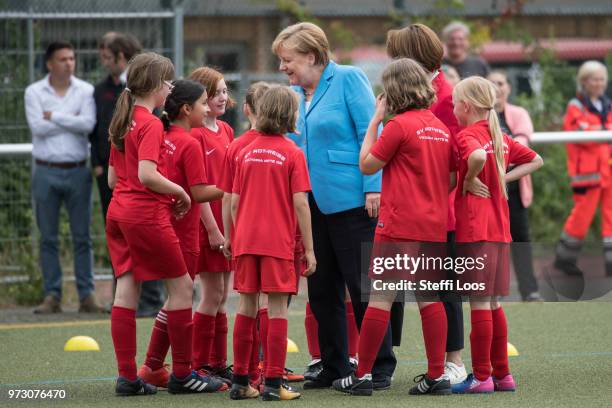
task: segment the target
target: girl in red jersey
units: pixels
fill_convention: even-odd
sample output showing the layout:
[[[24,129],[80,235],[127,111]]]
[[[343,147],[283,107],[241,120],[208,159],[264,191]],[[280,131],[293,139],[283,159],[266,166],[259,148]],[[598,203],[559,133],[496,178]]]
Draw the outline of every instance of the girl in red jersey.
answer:
[[[270,88],[270,84],[261,81],[251,84],[247,90],[243,107],[243,113],[249,121],[250,127],[246,132],[232,141],[226,153],[224,161],[224,168],[217,186],[224,191],[222,203],[222,213],[225,241],[223,247],[223,251],[227,259],[231,259],[231,244],[230,239],[233,226],[231,215],[231,202],[232,188],[236,164],[240,151],[257,138],[260,134],[256,129],[256,105],[265,92]],[[249,382],[257,389],[261,381],[260,362],[260,340],[264,341],[263,347],[264,353],[267,336],[268,319],[267,308],[267,294],[259,294],[259,309],[257,313],[257,320],[254,326],[251,359],[249,366]]]
[[[445,246],[447,231],[448,193],[454,185],[454,173],[450,171],[452,158],[449,129],[428,109],[435,98],[435,92],[426,73],[419,63],[411,59],[401,58],[391,63],[383,74],[384,94],[378,97],[376,111],[369,125],[360,154],[360,169],[365,174],[372,174],[384,168],[381,197],[381,204],[372,255],[373,262],[379,251],[407,252],[414,257],[413,248],[421,249],[426,246]],[[371,371],[389,324],[391,307],[397,294],[396,290],[379,290],[375,284],[361,327],[358,351],[358,366],[355,374],[334,381],[333,386],[336,390],[355,395],[371,395],[373,390]],[[412,395],[431,394],[451,394],[450,383],[444,371],[447,324],[446,314],[442,302],[427,301],[417,297],[421,317],[428,367],[427,373],[419,376],[418,384],[409,391]],[[386,124],[379,139],[376,140],[379,126],[387,112],[395,114]],[[391,276],[391,280],[408,278],[407,274]]]
[[[191,199],[182,187],[168,180],[161,158],[164,141],[163,126],[160,120],[151,113],[154,109],[162,106],[172,86],[170,82],[174,74],[174,69],[169,59],[154,53],[143,53],[130,60],[127,72],[127,86],[119,98],[109,129],[112,146],[109,185],[114,191],[107,217],[106,232],[108,246],[117,281],[117,287],[111,315],[111,331],[119,372],[116,388],[117,395],[139,395],[156,393],[156,388],[137,377],[136,360],[136,330],[135,313],[140,293],[140,281],[164,279],[168,290],[167,325],[173,363],[168,389],[171,393],[193,392],[184,386],[202,380],[191,368],[191,321],[192,281],[188,274],[179,243],[171,223],[172,215],[183,217],[190,208]]]
[[[199,225],[200,203],[220,198],[222,192],[207,183],[203,154],[199,142],[189,134],[192,128],[201,127],[205,116],[209,111],[205,89],[200,83],[186,80],[174,81],[172,91],[166,100],[162,120],[166,132],[165,136],[164,161],[167,167],[168,178],[186,190],[193,204],[188,212],[180,219],[172,218],[172,224],[177,235],[189,275],[193,280],[197,272],[198,255],[200,251],[199,238]],[[169,346],[167,330],[167,304],[159,312],[155,321],[145,362],[137,374],[146,382],[157,386],[166,387],[168,382],[168,372],[164,366],[164,362]],[[202,388],[202,392],[212,392],[227,389],[227,384],[204,373],[200,373],[206,385]]]
[[[317,266],[314,256],[309,207],[306,192],[310,191],[309,176],[303,152],[282,134],[294,131],[298,107],[297,95],[288,88],[278,86],[266,91],[258,105],[257,130],[262,134],[241,151],[232,188],[232,218],[235,222],[235,236],[230,238],[232,242],[232,253],[236,258],[235,286],[240,294],[240,302],[234,328],[234,372],[232,389],[229,396],[233,399],[256,398],[260,393],[249,385],[248,368],[252,350],[253,335],[259,292],[268,293],[268,331],[265,356],[266,361],[265,380],[262,398],[269,401],[297,399],[301,394],[282,386],[287,347],[287,295],[297,292],[297,278],[294,268],[296,217],[303,239],[307,266],[302,275],[311,275]]]
[[[489,393],[494,391],[515,391],[515,384],[508,365],[507,346],[507,324],[505,314],[496,296],[506,295],[508,288],[508,244],[511,240],[506,184],[533,172],[542,166],[543,162],[539,155],[502,133],[494,106],[496,99],[496,88],[490,81],[480,77],[470,77],[459,82],[453,92],[454,113],[460,124],[466,126],[457,136],[460,158],[459,167],[458,192],[455,203],[457,223],[456,228],[458,253],[472,257],[484,259],[484,268],[480,271],[468,271],[457,277],[459,281],[481,285],[479,289],[462,292],[470,294],[471,320],[470,340],[473,372],[464,382],[451,386],[454,393]],[[510,164],[517,165],[506,173]]]
[[[222,378],[230,385],[232,370],[227,364],[227,337],[228,329],[225,305],[229,289],[230,265],[222,251],[224,241],[222,215],[222,199],[201,205],[200,245],[201,249],[198,264],[198,270],[200,278],[201,299],[194,315],[194,345],[193,364],[195,368],[202,369]],[[225,122],[217,119],[229,108],[233,107],[234,102],[229,96],[227,86],[221,73],[211,68],[201,67],[191,73],[189,79],[201,83],[206,89],[210,111],[205,118],[203,127],[192,129],[191,134],[200,141],[205,157],[207,176],[210,185],[217,185],[223,168],[225,154],[234,136],[232,128]]]

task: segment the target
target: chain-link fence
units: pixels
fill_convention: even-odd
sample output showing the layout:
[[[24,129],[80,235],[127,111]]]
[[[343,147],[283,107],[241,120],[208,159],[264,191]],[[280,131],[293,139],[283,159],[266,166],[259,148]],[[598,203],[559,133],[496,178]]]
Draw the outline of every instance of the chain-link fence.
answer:
[[[127,32],[138,38],[145,49],[163,54],[173,59],[178,69],[182,69],[182,13],[179,1],[163,0],[158,1],[140,0],[131,1],[105,0],[80,2],[57,0],[32,1],[28,0],[0,0],[0,144],[4,153],[0,155],[0,280],[20,273],[23,265],[36,263],[25,261],[35,259],[37,235],[32,211],[30,187],[31,171],[31,158],[29,154],[18,153],[13,143],[31,143],[31,137],[25,118],[23,98],[25,89],[29,84],[44,77],[44,50],[51,41],[64,40],[74,44],[76,58],[76,76],[93,84],[97,83],[106,75],[99,61],[97,44],[100,38],[108,31]],[[94,205],[92,225],[92,235],[97,273],[109,267],[104,241],[103,226],[97,191],[94,187],[93,197]],[[62,256],[62,264],[71,270],[68,224],[63,213],[60,229]]]

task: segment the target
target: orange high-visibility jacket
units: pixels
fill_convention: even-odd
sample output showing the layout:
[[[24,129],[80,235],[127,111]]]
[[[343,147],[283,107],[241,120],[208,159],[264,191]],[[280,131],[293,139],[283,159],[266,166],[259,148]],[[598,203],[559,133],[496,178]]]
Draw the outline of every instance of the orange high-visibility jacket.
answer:
[[[611,153],[612,144],[607,143],[584,142],[586,143],[570,143],[566,144],[567,154],[567,166],[572,188],[582,188],[606,186],[610,179]],[[612,113],[610,107],[610,99],[602,98],[603,104],[609,104],[602,109],[607,113],[604,121],[601,115],[590,111],[582,97],[576,97],[569,102],[564,119],[563,130],[570,131],[581,130],[585,131],[604,130],[612,130]]]

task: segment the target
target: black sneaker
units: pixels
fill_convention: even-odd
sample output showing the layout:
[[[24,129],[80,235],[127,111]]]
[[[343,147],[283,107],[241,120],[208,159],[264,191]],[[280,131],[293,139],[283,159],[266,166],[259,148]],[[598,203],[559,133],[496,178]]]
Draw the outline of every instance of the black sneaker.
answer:
[[[372,380],[373,386],[373,390],[376,391],[380,391],[387,390],[392,387],[391,386],[392,381],[392,377],[384,375],[375,375]]]
[[[408,391],[410,395],[423,395],[427,394],[436,395],[448,395],[452,394],[450,381],[448,377],[444,374],[437,379],[430,379],[426,374],[422,374],[415,377],[413,382],[418,383]]]
[[[208,371],[214,376],[225,383],[229,386],[233,385],[232,384],[233,372],[233,365],[231,365],[224,367],[208,368]]]
[[[157,393],[157,388],[154,386],[146,383],[139,377],[134,381],[130,381],[123,377],[118,377],[115,390],[117,396],[124,396],[147,395],[152,395]]]
[[[321,360],[319,359],[315,359],[308,365],[305,372],[304,373],[304,379],[310,381],[315,381],[323,370],[323,364]]]
[[[192,371],[192,374],[183,379],[178,379],[172,373],[168,382],[168,393],[174,394],[197,393],[210,393],[220,391],[228,388],[223,382],[216,378],[211,376],[201,376],[196,371]]]
[[[335,390],[353,395],[362,396],[371,396],[373,391],[372,375],[368,374],[364,375],[362,378],[358,378],[353,374],[346,377],[338,379],[333,382],[333,387]]]
[[[554,267],[559,270],[560,270],[569,276],[584,276],[583,272],[574,262],[557,259],[555,259],[554,263]]]

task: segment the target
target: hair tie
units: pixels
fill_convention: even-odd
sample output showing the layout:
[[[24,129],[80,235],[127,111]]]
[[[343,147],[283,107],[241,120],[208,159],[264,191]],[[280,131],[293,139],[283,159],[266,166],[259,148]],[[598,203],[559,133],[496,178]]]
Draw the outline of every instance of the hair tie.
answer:
[[[123,89],[129,93],[131,93],[131,89],[126,86],[126,87]]]

